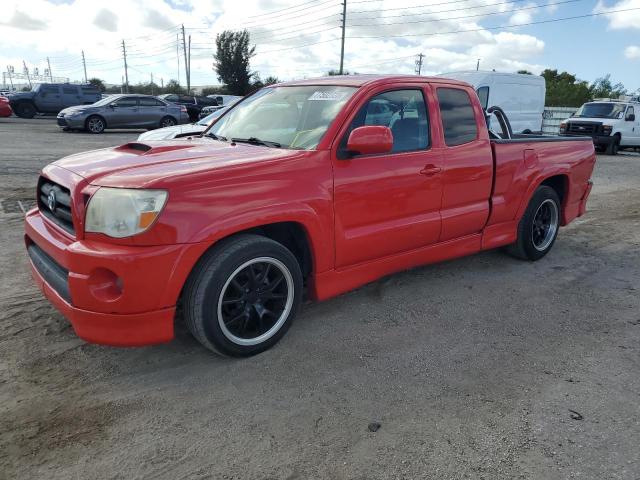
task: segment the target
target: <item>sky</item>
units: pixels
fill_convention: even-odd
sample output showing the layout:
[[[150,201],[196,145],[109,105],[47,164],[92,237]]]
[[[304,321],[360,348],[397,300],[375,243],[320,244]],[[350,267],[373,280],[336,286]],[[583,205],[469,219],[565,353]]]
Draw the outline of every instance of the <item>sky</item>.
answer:
[[[176,79],[185,83],[181,25],[185,26],[185,38],[191,37],[191,85],[210,85],[219,83],[213,70],[214,35],[226,29],[248,29],[257,52],[250,65],[263,79],[272,74],[282,80],[319,76],[340,66],[341,0],[4,0],[0,25],[0,72],[12,66],[16,73],[23,73],[23,62],[32,73],[44,74],[49,59],[52,75],[76,81],[84,79],[82,51],[85,55],[88,77],[100,77],[109,83],[120,84],[124,75],[122,42],[126,48],[130,83]],[[480,69],[510,72],[525,69],[537,74],[546,68],[568,71],[589,82],[608,73],[632,92],[640,88],[640,0],[347,0],[345,55],[345,70],[361,73],[414,73],[417,54],[423,53],[422,75],[475,69],[479,59]]]

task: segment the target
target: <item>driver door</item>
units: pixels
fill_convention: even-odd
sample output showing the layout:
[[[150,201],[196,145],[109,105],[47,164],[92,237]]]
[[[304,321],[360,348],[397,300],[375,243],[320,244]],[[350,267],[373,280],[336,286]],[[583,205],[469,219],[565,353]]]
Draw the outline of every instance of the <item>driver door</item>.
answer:
[[[442,154],[436,149],[432,149],[433,127],[430,123],[426,99],[431,95],[429,86],[409,84],[389,90],[382,87],[370,93],[369,99],[359,111],[354,113],[341,132],[339,145],[332,152],[334,168],[335,252],[335,267],[339,268],[377,259],[433,244],[438,242],[441,228],[440,209],[442,193]],[[394,137],[393,150],[387,154],[349,156],[346,150],[347,139],[352,130],[362,125],[383,125],[390,128]]]

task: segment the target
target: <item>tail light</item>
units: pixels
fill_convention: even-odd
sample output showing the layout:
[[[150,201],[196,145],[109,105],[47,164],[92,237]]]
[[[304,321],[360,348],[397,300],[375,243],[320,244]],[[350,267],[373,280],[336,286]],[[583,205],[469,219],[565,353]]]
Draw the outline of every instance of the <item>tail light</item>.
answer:
[[[565,133],[567,129],[567,124],[565,123],[561,123],[559,129],[560,133]]]
[[[1,96],[0,97],[0,103],[9,103],[9,99],[7,97]]]
[[[186,106],[182,105],[180,107],[180,111],[184,113],[188,112],[187,111],[187,110]]]

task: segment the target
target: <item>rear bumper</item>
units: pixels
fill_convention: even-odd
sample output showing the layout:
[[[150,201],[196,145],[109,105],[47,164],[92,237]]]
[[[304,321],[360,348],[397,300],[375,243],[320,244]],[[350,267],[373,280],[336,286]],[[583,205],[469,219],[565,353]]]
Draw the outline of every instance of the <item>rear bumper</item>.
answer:
[[[25,220],[25,239],[33,278],[46,297],[71,323],[78,336],[89,342],[117,346],[134,346],[161,343],[172,339],[176,301],[191,269],[207,246],[203,244],[190,244],[159,246],[126,246],[86,240],[76,240],[60,231],[44,219],[36,209],[29,211]]]

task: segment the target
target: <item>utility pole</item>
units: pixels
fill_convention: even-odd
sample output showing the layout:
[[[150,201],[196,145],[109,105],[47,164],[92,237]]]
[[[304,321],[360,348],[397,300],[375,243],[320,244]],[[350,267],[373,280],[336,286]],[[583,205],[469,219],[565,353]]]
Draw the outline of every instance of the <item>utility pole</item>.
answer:
[[[415,72],[417,75],[421,75],[421,70],[423,63],[423,59],[424,55],[425,54],[421,53],[419,54],[418,55],[418,60],[416,60],[416,65]]]
[[[83,49],[82,51],[82,60],[84,72],[84,76],[85,82],[86,84],[88,82],[86,64],[85,55]]]
[[[343,75],[344,55],[345,36],[346,26],[346,16],[347,0],[343,0],[342,25],[341,51],[340,58],[340,62],[339,75]]]
[[[129,93],[128,71],[126,52],[126,47],[124,39],[122,41],[123,58],[124,62],[125,83],[125,93]]]
[[[188,70],[187,85],[187,94],[191,94],[191,88],[190,90],[191,82],[190,70],[191,64],[191,35],[189,35],[188,38],[188,67],[187,72]]]
[[[161,79],[161,88],[164,89],[164,81],[162,76]]]
[[[12,68],[9,66],[7,66],[7,71],[9,79],[11,86],[11,91],[15,90],[14,89],[14,86],[12,78]]]
[[[53,83],[53,79],[51,67],[50,61],[48,56],[46,59],[47,61],[49,74],[50,82]]]
[[[190,89],[189,66],[187,50],[187,46],[184,26],[183,23],[181,27],[182,33],[182,38],[184,57],[185,67],[185,71],[187,86],[187,93],[188,93]]]
[[[477,71],[479,70],[480,60],[479,58],[477,61],[476,71]]]
[[[151,95],[154,95],[154,86],[153,77],[153,73],[150,73],[150,79]]]
[[[180,44],[179,39],[179,35],[180,34],[176,33],[176,47],[177,63],[178,67],[177,72],[177,78],[178,86],[180,83],[180,61],[179,46]]]
[[[29,71],[26,65],[26,62],[23,60],[24,71],[29,83],[30,88],[32,88],[32,83],[29,75]]]

